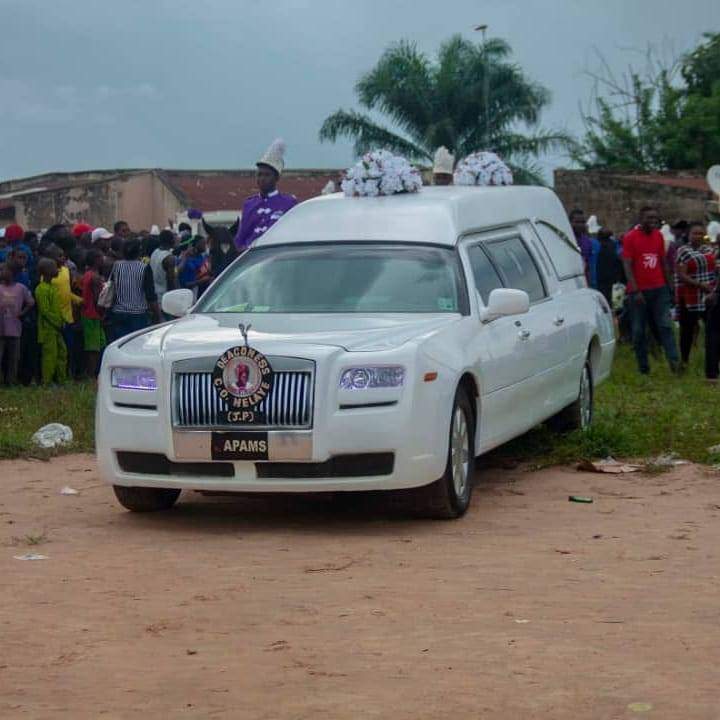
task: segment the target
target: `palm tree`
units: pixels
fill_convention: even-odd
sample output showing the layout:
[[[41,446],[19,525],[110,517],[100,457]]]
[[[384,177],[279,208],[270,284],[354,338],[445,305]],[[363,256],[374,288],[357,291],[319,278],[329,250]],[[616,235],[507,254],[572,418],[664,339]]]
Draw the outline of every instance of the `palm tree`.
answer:
[[[399,132],[381,126],[365,113],[340,109],[325,119],[319,134],[321,141],[336,141],[340,136],[354,139],[354,149],[358,156],[373,148],[384,148],[404,155],[413,161],[430,161],[439,146],[444,145],[459,158],[477,150],[491,150],[497,153],[513,168],[518,182],[542,184],[540,172],[534,159],[551,150],[569,150],[573,142],[564,132],[549,132],[536,129],[541,111],[550,101],[549,90],[529,80],[518,66],[510,62],[511,48],[504,40],[492,39],[482,44],[476,44],[456,35],[441,45],[437,61],[431,60],[412,43],[402,41],[389,47],[383,54],[375,67],[362,77],[355,87],[361,106],[369,111],[379,111],[387,116]],[[483,89],[487,72],[489,83],[487,114]],[[536,130],[533,134],[522,134],[522,126]]]

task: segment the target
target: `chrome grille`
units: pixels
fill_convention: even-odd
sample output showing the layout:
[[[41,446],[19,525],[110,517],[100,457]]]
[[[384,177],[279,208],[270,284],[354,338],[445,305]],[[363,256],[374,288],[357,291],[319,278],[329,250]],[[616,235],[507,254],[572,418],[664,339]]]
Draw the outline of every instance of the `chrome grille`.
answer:
[[[273,387],[267,398],[257,406],[257,410],[265,415],[267,421],[262,425],[245,426],[225,421],[225,414],[230,408],[219,396],[212,386],[212,374],[208,372],[175,372],[175,390],[176,426],[189,428],[204,427],[310,427],[312,420],[312,373],[308,371],[282,371],[275,373]]]

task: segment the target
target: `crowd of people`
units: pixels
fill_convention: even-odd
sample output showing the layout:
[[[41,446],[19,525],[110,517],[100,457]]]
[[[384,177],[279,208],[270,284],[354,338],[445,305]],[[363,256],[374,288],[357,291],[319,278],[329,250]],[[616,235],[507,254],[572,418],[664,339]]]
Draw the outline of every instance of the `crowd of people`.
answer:
[[[202,221],[202,233],[193,234],[191,224],[134,233],[126,221],[115,221],[113,232],[83,223],[54,225],[41,234],[14,224],[0,230],[0,384],[61,383],[69,378],[96,377],[105,344],[169,318],[163,315],[161,302],[164,293],[181,287],[190,290],[197,299],[216,276],[298,202],[294,196],[281,193],[276,187],[284,170],[285,144],[279,139],[274,141],[256,163],[258,192],[244,203],[241,218],[230,228],[211,226],[198,210],[188,210],[189,218]]]
[[[698,341],[700,325],[705,325],[705,377],[709,383],[717,384],[720,373],[720,268],[717,239],[709,236],[706,224],[701,221],[679,220],[672,225],[662,224],[656,208],[648,206],[640,210],[638,224],[616,237],[612,231],[599,225],[594,215],[588,220],[581,209],[571,210],[569,217],[578,247],[582,255],[588,284],[603,294],[609,305],[617,311],[621,339],[632,341],[640,374],[650,373],[649,350],[655,348],[663,352],[673,372],[680,374],[687,369],[691,354]],[[674,320],[679,325],[679,349],[676,340]]]
[[[94,377],[97,373],[101,354],[107,343],[167,318],[163,316],[160,303],[164,293],[175,288],[188,288],[197,297],[208,285],[238,254],[230,231],[203,223],[206,235],[193,235],[189,224],[181,224],[178,228],[135,233],[125,221],[117,221],[112,232],[102,228],[93,228],[84,223],[55,225],[41,234],[25,230],[17,224],[9,225],[0,236],[0,382],[7,384],[40,382],[60,383],[69,378]]]

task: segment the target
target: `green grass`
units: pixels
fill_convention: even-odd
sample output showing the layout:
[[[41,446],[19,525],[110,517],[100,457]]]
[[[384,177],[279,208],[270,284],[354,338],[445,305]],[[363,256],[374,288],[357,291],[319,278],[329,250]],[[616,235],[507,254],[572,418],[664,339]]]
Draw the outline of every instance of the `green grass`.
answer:
[[[702,337],[699,346],[694,350],[688,372],[680,378],[672,375],[665,361],[659,358],[651,359],[652,372],[648,377],[638,373],[632,348],[624,345],[618,346],[611,378],[597,389],[593,427],[587,432],[575,432],[562,436],[556,435],[544,425],[494,451],[493,456],[531,461],[541,465],[572,462],[579,459],[612,456],[616,458],[649,458],[672,452],[680,458],[702,463],[719,462],[720,458],[708,452],[709,447],[720,443],[720,422],[717,409],[720,398],[720,387],[710,387],[704,382]]]
[[[94,425],[95,383],[72,383],[59,387],[17,387],[0,389],[0,458],[35,457],[46,458],[59,452],[92,452],[94,448]],[[74,442],[58,451],[41,450],[32,443],[32,434],[42,426],[52,422],[58,422],[70,426],[74,435]]]
[[[708,453],[708,447],[720,444],[720,421],[717,408],[720,404],[720,387],[709,387],[704,383],[702,370],[703,354],[701,346],[696,349],[687,375],[679,378],[671,375],[664,360],[654,359],[651,376],[638,375],[631,348],[619,346],[611,379],[597,390],[595,417],[592,429],[586,433],[577,432],[559,436],[542,426],[492,452],[491,459],[528,461],[539,466],[613,455],[617,458],[648,458],[673,451],[681,458],[703,463],[720,462],[720,457]],[[93,452],[94,404],[95,392],[94,383],[78,383],[59,388],[24,388],[0,389],[0,458],[45,457],[60,452]],[[75,437],[73,444],[56,451],[42,451],[33,445],[31,438],[36,429],[50,422],[58,422],[71,426]]]

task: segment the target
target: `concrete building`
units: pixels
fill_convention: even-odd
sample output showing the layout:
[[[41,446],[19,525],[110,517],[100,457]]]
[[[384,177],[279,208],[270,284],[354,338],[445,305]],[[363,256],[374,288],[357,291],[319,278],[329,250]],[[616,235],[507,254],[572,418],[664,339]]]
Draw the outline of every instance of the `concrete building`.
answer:
[[[583,209],[588,215],[595,214],[601,224],[617,233],[623,232],[637,222],[639,209],[646,205],[653,205],[657,207],[663,220],[671,224],[679,219],[692,220],[710,220],[720,216],[717,199],[710,190],[704,177],[687,173],[644,175],[623,174],[609,171],[557,169],[554,174],[555,190],[568,211],[576,207]]]
[[[52,173],[26,178],[0,182],[0,227],[16,222],[28,229],[44,229],[58,222],[76,223],[80,221],[109,228],[118,219],[126,220],[134,230],[150,229],[153,224],[163,227],[171,220],[176,223],[184,218],[188,208],[199,208],[212,220],[235,219],[245,199],[256,192],[254,169],[240,170],[190,170],[130,169],[126,170],[104,170],[68,173]],[[319,194],[328,181],[338,179],[339,170],[286,170],[281,181],[281,191],[296,195],[301,201]]]

